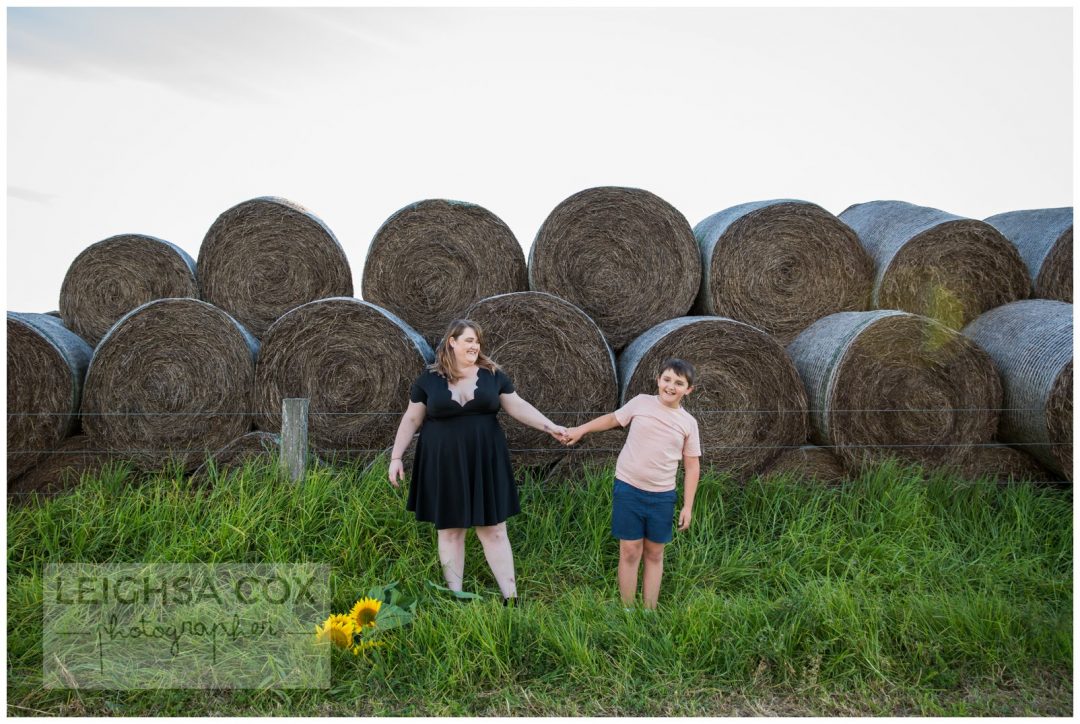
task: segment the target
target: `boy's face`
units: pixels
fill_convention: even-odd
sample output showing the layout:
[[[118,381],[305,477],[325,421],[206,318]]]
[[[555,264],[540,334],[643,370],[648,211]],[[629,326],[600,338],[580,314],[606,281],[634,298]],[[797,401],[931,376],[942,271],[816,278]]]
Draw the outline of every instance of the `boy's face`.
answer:
[[[664,404],[672,407],[679,406],[686,395],[691,392],[693,388],[689,384],[686,377],[668,369],[662,372],[657,379],[659,400]]]

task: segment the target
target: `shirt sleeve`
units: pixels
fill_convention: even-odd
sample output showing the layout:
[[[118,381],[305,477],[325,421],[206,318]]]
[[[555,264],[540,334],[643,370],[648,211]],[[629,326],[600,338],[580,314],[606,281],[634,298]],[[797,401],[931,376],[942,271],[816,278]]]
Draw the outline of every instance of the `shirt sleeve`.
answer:
[[[629,424],[634,416],[640,413],[640,402],[643,395],[637,395],[622,407],[617,410],[613,413],[620,426],[625,427]]]
[[[413,402],[426,404],[428,399],[427,392],[422,382],[425,376],[423,373],[412,384],[410,391],[410,401]]]
[[[516,390],[509,376],[501,370],[500,370],[495,373],[497,387],[500,394],[513,394]]]
[[[696,419],[694,419],[690,433],[685,440],[682,453],[684,457],[701,457],[702,453],[698,425]]]

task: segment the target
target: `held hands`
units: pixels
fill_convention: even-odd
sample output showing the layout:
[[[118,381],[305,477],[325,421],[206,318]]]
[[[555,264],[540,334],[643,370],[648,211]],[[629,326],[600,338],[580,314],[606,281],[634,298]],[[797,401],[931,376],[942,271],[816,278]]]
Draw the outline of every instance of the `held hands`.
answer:
[[[563,435],[559,439],[559,441],[568,446],[572,446],[578,443],[585,433],[581,430],[581,426],[566,429]]]
[[[563,437],[566,432],[566,427],[559,425],[552,426],[550,425],[545,425],[544,430],[559,442],[563,442]]]
[[[388,473],[390,482],[395,488],[399,487],[399,481],[404,479],[405,476],[403,464],[401,459],[393,459],[390,464]]]

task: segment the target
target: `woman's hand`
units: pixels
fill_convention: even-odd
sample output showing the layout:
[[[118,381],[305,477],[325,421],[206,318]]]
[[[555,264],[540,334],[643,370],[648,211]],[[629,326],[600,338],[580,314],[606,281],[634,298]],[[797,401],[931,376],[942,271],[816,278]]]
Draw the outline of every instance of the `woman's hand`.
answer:
[[[578,443],[585,433],[581,428],[583,426],[579,426],[568,429],[561,438],[561,442],[568,446],[572,446]]]
[[[403,480],[405,476],[403,464],[401,459],[396,459],[391,461],[388,473],[390,482],[395,488],[399,487],[399,480]]]
[[[557,441],[561,443],[564,441],[567,430],[564,426],[558,425],[550,426],[552,425],[545,425],[545,431],[553,437]]]

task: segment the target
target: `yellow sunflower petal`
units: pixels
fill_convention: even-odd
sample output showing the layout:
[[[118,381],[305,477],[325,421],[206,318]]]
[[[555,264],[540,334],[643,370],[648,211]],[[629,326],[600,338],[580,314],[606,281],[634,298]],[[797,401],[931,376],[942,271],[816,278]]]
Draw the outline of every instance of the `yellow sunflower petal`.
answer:
[[[375,627],[375,619],[382,605],[382,601],[373,598],[365,597],[356,602],[349,615],[353,622],[357,630],[367,627]]]

